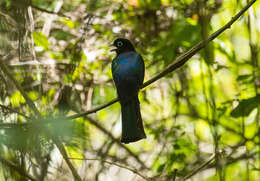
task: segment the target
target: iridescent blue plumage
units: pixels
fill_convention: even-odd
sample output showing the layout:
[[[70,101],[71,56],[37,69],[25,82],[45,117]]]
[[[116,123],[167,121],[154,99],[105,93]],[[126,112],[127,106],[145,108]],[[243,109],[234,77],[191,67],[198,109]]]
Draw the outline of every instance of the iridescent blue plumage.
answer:
[[[140,110],[140,104],[138,98],[138,91],[143,83],[145,66],[144,68],[144,62],[141,56],[135,52],[135,50],[129,40],[120,38],[120,39],[115,40],[114,44],[117,48],[115,51],[117,52],[117,56],[112,62],[112,71],[113,77],[117,90],[118,96],[120,100],[122,116],[122,135],[121,142],[125,143],[134,142],[146,137],[143,127],[141,115]]]

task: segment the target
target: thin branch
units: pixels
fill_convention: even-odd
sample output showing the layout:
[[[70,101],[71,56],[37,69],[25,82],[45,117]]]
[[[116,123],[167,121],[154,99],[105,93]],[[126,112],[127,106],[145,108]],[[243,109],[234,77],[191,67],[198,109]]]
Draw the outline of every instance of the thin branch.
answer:
[[[177,171],[179,170],[175,169],[174,168],[173,175],[173,181],[177,180],[176,179]]]
[[[69,120],[85,116],[89,114],[94,113],[111,105],[119,101],[119,100],[120,99],[116,98],[107,103],[99,106],[91,110],[87,111],[83,113],[76,114],[71,116],[66,117],[66,118],[64,119]]]
[[[207,161],[201,165],[196,169],[195,169],[183,178],[182,177],[181,181],[184,181],[188,179],[197,173],[212,162],[215,158],[215,154],[213,154],[208,161]]]
[[[0,157],[0,162],[2,162],[2,164],[3,164],[11,168],[11,169],[16,171],[21,175],[33,181],[37,181],[37,179],[32,176],[24,171],[21,167],[19,167],[12,162],[6,159],[1,156]]]
[[[69,17],[64,14],[60,12],[56,12],[50,11],[46,9],[38,7],[32,4],[31,3],[31,7],[39,11],[44,12],[50,14],[52,14],[65,17],[69,19],[71,18]]]
[[[49,36],[52,24],[52,23],[55,19],[57,17],[56,15],[52,15],[48,17],[48,21],[45,21],[45,22],[42,29],[42,33],[47,37]],[[62,1],[64,0],[59,0],[55,5],[54,12],[57,13],[58,13],[64,2]]]
[[[63,157],[70,169],[73,175],[75,180],[78,181],[82,181],[82,180],[77,172],[75,168],[68,158],[68,156],[64,146],[63,145],[60,140],[53,138],[54,141],[56,145]]]
[[[36,53],[34,47],[34,42],[33,33],[35,29],[34,24],[34,20],[31,6],[29,6],[28,9],[29,25],[30,34],[31,38],[31,43],[30,47],[31,45],[31,51],[34,62],[36,59]]]
[[[95,159],[79,158],[69,158],[67,159],[82,160],[86,160],[95,161],[99,161],[113,165],[117,166],[118,167],[126,169],[138,175],[146,180],[150,180],[147,176],[140,174],[137,169],[132,168],[119,164],[118,164],[114,162],[109,161],[102,159]]]
[[[257,156],[258,152],[254,152],[249,154],[247,153],[245,153],[237,157],[233,158],[230,156],[225,158],[226,162],[225,160],[225,166],[227,167],[229,165],[239,162],[239,161],[251,159],[256,160],[257,158]],[[215,168],[215,163],[210,164],[207,168],[209,169],[212,168]]]
[[[9,111],[13,113],[16,113],[22,116],[27,119],[31,119],[29,117],[22,113],[10,107],[0,104],[0,106],[1,108]]]
[[[100,130],[108,136],[112,141],[116,143],[121,147],[138,162],[143,168],[148,169],[146,165],[140,160],[138,156],[133,153],[130,149],[120,142],[120,140],[116,139],[112,134],[103,127],[96,121],[93,119],[89,117],[86,117],[90,123],[94,125]]]
[[[144,88],[158,80],[168,74],[184,65],[190,58],[207,45],[213,40],[226,30],[229,29],[234,22],[239,19],[239,18],[248,8],[254,4],[257,0],[253,0],[247,4],[241,11],[234,16],[231,20],[218,30],[209,36],[209,38],[200,42],[194,46],[186,52],[182,54],[178,57],[161,72],[156,75],[151,79],[147,81],[143,84],[141,88]],[[91,110],[87,111],[83,113],[76,114],[68,117],[65,119],[73,119],[84,116],[88,114],[94,113],[109,106],[120,100],[116,98],[105,104]]]

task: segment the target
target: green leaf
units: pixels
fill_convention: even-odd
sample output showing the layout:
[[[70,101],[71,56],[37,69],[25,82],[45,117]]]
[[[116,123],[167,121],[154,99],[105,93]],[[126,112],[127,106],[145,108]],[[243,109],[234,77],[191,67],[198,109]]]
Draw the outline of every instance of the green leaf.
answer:
[[[37,92],[31,91],[28,93],[28,97],[33,101],[37,100],[38,96]]]
[[[163,170],[166,165],[165,163],[161,164],[160,164],[157,169],[157,173],[158,171],[159,173],[163,171]]]
[[[61,21],[62,22],[72,29],[74,29],[78,24],[78,22],[74,21],[72,21],[68,19],[63,18]]]
[[[237,77],[237,81],[242,82],[240,83],[244,83],[253,82],[253,78],[252,74],[243,74],[245,75],[240,75]]]
[[[51,35],[55,37],[57,40],[61,40],[70,41],[70,40],[75,38],[75,36],[70,33],[60,29],[54,29],[53,31],[52,29]]]
[[[47,49],[50,44],[49,45],[48,39],[43,33],[39,32],[33,32],[33,36],[36,47],[37,46],[44,47],[42,48]]]
[[[252,110],[258,106],[260,102],[260,95],[257,95],[257,96],[250,98],[241,100],[236,108],[233,109],[230,114],[233,118],[234,117],[248,116]]]
[[[25,100],[21,93],[18,91],[13,94],[12,95],[10,101],[11,99],[11,103],[14,107],[18,107],[20,104],[21,103],[25,103]]]

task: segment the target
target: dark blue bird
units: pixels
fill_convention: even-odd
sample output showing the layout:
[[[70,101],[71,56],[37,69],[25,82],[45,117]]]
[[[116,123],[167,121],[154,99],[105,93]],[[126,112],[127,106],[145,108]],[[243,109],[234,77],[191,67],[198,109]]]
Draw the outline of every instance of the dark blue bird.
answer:
[[[113,46],[117,47],[113,51],[117,52],[117,56],[113,59],[112,64],[112,73],[113,77],[117,90],[117,92],[121,106],[122,120],[122,134],[121,143],[128,143],[137,141],[146,137],[143,126],[141,114],[140,109],[140,105],[138,97],[138,92],[142,85],[143,84],[145,67],[144,62],[141,56],[136,52],[134,47],[130,41],[122,38],[118,38],[113,42]]]

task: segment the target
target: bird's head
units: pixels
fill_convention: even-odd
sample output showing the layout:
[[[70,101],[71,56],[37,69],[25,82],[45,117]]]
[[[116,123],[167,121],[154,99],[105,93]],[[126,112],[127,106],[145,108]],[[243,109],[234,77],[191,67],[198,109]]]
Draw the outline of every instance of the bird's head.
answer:
[[[131,42],[127,39],[122,38],[117,38],[113,43],[112,45],[116,47],[116,49],[111,50],[114,51],[118,54],[116,55],[118,55],[125,52],[131,51],[135,51],[135,49]]]

